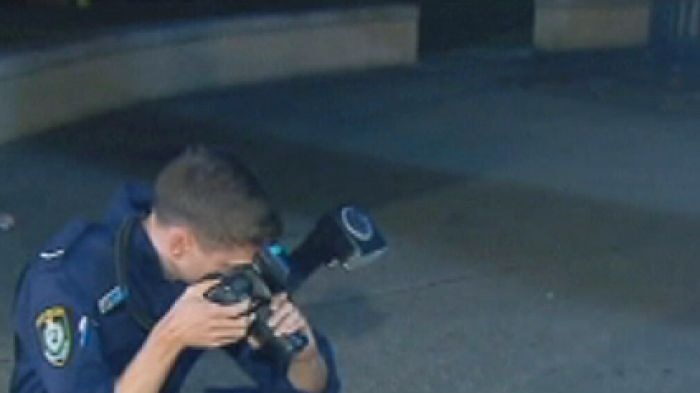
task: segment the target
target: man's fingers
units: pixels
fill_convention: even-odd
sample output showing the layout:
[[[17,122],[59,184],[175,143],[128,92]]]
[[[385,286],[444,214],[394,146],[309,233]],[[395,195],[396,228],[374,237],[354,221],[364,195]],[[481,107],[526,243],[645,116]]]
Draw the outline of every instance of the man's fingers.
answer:
[[[220,282],[220,279],[206,279],[189,286],[187,290],[195,295],[202,296],[212,287]]]
[[[240,329],[247,330],[252,322],[252,318],[248,316],[243,316],[238,318],[227,318],[219,319],[211,321],[209,327],[212,329],[216,329],[227,330],[225,329],[233,330]]]
[[[209,347],[218,347],[231,344],[239,341],[247,337],[248,333],[248,329],[247,326],[219,326],[217,327],[212,327],[208,333],[209,339],[208,338]]]
[[[230,305],[224,306],[228,315],[231,317],[236,317],[245,314],[249,312],[252,304],[250,299],[243,300],[244,301]]]
[[[298,313],[292,313],[282,320],[274,329],[274,334],[277,336],[282,336],[291,334],[304,329],[306,325],[305,321],[302,316]]]
[[[243,301],[229,305],[223,305],[212,303],[211,310],[215,317],[228,318],[236,318],[248,313],[251,307],[251,301],[247,299]]]
[[[216,340],[239,340],[247,336],[247,330],[242,328],[238,328],[236,329],[229,329],[217,330],[212,333],[212,337]]]
[[[280,322],[282,320],[287,317],[287,315],[296,311],[294,306],[288,302],[283,304],[280,308],[274,311],[273,315],[269,318],[268,323],[269,327],[275,328]]]
[[[233,344],[241,340],[243,336],[221,336],[214,339],[213,339],[210,345],[207,346],[210,348],[218,348]]]
[[[286,303],[288,302],[288,295],[285,291],[272,297],[270,305],[270,308],[274,311],[278,310],[280,308]]]
[[[254,349],[258,349],[261,348],[262,345],[258,339],[251,335],[250,334],[247,338],[247,341],[250,346]]]

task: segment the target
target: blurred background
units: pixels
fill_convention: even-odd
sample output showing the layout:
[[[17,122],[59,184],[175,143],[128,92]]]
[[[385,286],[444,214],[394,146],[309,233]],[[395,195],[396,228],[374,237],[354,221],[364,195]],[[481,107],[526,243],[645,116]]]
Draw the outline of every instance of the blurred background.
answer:
[[[114,190],[125,180],[151,180],[161,166],[188,145],[206,144],[235,153],[253,168],[283,213],[286,226],[283,242],[293,248],[323,212],[343,201],[356,201],[370,209],[392,248],[384,258],[357,272],[318,272],[296,298],[316,326],[333,338],[346,392],[597,392],[695,392],[700,381],[700,306],[699,300],[700,166],[700,0],[427,0],[414,2],[314,0],[264,1],[189,1],[29,0],[5,2],[0,7],[0,260],[5,274],[0,275],[0,385],[7,386],[12,366],[12,297],[19,271],[41,250],[42,243],[74,216],[99,220]],[[250,383],[224,356],[212,351],[198,365],[186,384],[186,392]]]

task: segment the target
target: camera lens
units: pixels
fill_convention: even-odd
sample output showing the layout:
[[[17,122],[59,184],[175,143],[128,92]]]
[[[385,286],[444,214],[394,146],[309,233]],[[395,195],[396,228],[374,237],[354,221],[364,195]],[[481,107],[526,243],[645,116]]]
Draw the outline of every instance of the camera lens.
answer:
[[[351,235],[362,241],[367,241],[371,239],[374,233],[373,226],[368,216],[357,208],[352,206],[344,207],[341,211],[341,215],[342,223]]]

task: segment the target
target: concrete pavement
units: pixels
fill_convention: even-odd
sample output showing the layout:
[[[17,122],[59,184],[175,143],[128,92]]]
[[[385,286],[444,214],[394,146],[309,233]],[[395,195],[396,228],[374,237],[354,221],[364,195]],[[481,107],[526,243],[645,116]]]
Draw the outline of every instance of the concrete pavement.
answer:
[[[1,278],[0,383],[4,385],[11,362],[8,314],[13,283],[22,264],[63,221],[76,214],[97,218],[116,184],[129,177],[151,178],[162,163],[188,143],[207,142],[236,152],[256,170],[284,212],[288,224],[287,241],[292,245],[324,210],[342,200],[357,200],[370,207],[385,230],[393,250],[380,263],[350,275],[334,271],[319,273],[298,296],[314,322],[335,340],[347,392],[644,392],[695,392],[700,379],[697,367],[700,345],[697,275],[700,182],[696,179],[700,138],[694,132],[700,113],[657,105],[656,97],[666,92],[640,88],[623,81],[582,75],[564,82],[530,81],[532,63],[527,56],[458,52],[427,59],[419,67],[309,78],[200,93],[142,105],[85,121],[42,135],[0,146],[0,209],[16,214],[17,228],[0,236],[5,274]],[[198,365],[186,388],[196,393],[206,386],[227,386],[241,380],[226,360],[213,353]]]

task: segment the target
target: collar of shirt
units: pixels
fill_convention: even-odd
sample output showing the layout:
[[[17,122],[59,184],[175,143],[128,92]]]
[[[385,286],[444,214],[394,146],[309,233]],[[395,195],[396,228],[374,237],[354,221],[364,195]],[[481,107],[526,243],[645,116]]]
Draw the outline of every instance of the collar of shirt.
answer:
[[[186,286],[184,283],[167,279],[156,251],[141,222],[134,227],[130,240],[128,254],[129,261],[128,282],[130,296],[139,309],[145,311],[153,318],[157,319],[164,315]],[[110,207],[105,217],[105,223],[116,231],[128,217],[143,217],[149,213],[153,202],[153,189],[145,183],[131,182],[123,185],[116,193],[111,202]]]
[[[137,297],[136,301],[145,306],[153,318],[160,318],[165,314],[173,303],[185,289],[186,284],[180,281],[169,280],[166,276],[157,253],[148,236],[142,224],[138,223],[135,227],[132,235],[130,247],[131,266],[129,270],[129,278],[131,289],[131,296]]]

